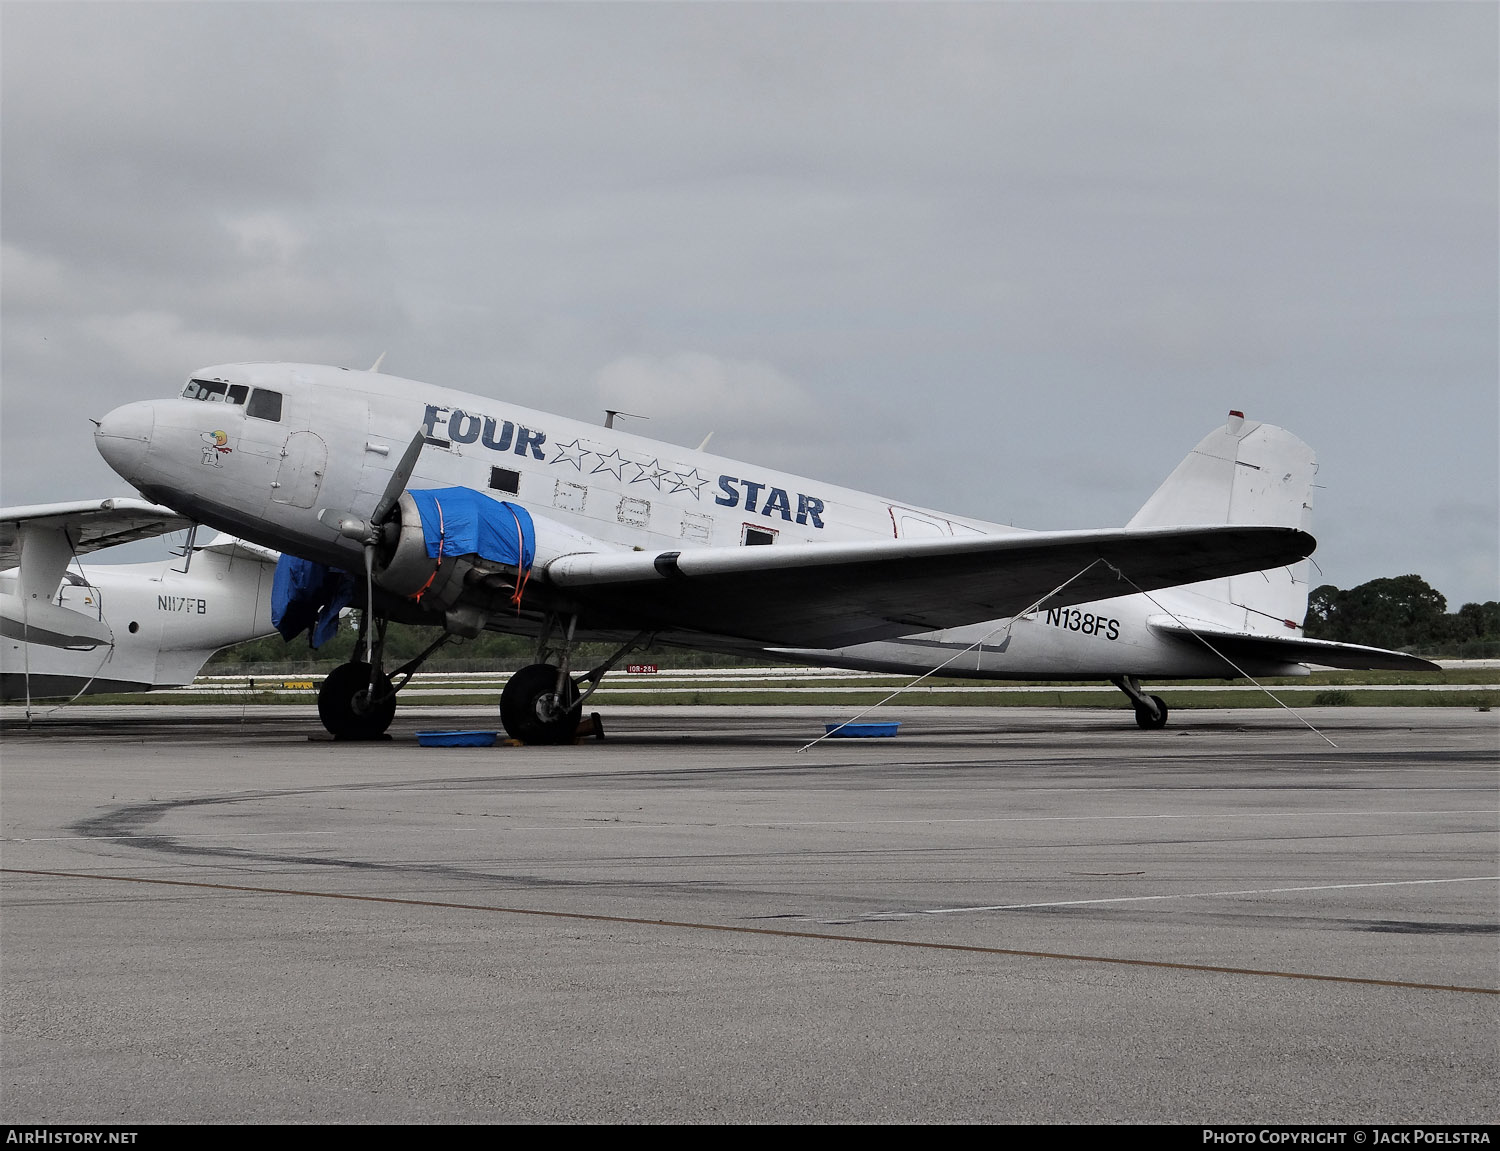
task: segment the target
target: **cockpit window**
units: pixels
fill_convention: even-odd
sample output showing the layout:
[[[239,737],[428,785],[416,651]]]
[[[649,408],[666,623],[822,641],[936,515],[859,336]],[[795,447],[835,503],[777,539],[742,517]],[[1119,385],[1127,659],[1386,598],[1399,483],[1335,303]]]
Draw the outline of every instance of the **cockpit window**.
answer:
[[[221,381],[190,380],[182,394],[183,398],[212,402],[226,402],[237,405],[244,405],[250,391],[249,385],[239,384],[227,384]]]
[[[211,402],[225,403],[245,407],[248,415],[257,418],[279,422],[281,418],[283,397],[281,393],[264,389],[252,389],[250,385],[193,379],[188,382],[182,394],[183,398]]]
[[[190,399],[223,402],[227,386],[224,382],[216,381],[190,380],[182,393],[183,397]]]
[[[270,421],[281,421],[283,395],[279,392],[256,388],[251,395],[246,410],[249,416]]]

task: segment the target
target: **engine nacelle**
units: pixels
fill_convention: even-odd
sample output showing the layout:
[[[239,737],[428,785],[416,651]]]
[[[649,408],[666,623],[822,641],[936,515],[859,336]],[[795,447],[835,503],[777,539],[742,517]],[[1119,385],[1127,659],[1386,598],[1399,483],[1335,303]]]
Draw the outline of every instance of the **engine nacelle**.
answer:
[[[420,595],[435,606],[445,608],[452,606],[462,589],[461,578],[478,556],[429,556],[427,539],[416,503],[409,492],[403,492],[398,501],[395,516],[382,527],[386,542],[377,555],[374,572],[375,582],[385,590],[410,598]],[[437,577],[441,568],[446,568],[440,586]],[[504,565],[494,565],[498,573]]]
[[[477,636],[488,616],[487,605],[505,602],[520,584],[522,576],[516,565],[486,558],[475,553],[430,555],[428,539],[416,501],[409,491],[401,494],[394,515],[382,528],[386,543],[379,549],[374,570],[375,584],[392,593],[420,601],[424,606],[443,611],[448,629],[458,634]],[[582,552],[615,552],[623,549],[573,530],[557,522],[529,513],[534,536],[534,568],[542,568],[557,556]]]

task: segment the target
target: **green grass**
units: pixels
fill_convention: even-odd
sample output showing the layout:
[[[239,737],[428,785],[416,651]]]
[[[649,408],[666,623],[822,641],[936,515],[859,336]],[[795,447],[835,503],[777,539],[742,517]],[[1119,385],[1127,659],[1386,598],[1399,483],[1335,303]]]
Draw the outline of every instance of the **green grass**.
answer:
[[[711,675],[659,684],[672,690],[652,691],[653,679],[616,673],[605,679],[602,693],[591,701],[592,707],[714,705],[753,706],[796,704],[844,710],[868,706],[913,683],[913,676],[882,676],[871,679],[834,681],[788,668],[786,674],[729,684],[744,669],[726,667]],[[1368,706],[1491,707],[1500,704],[1500,668],[1474,668],[1429,673],[1325,671],[1305,676],[1262,680],[1273,691],[1283,687],[1299,688],[1281,695],[1293,707]],[[982,681],[931,676],[892,701],[904,706],[1072,707],[1129,709],[1122,694],[1081,690],[1077,681]],[[182,693],[140,693],[87,696],[82,702],[97,704],[199,704],[223,707],[313,703],[322,672],[256,673],[256,690]],[[1247,680],[1221,680],[1217,690],[1200,690],[1213,680],[1150,681],[1145,689],[1163,697],[1171,710],[1276,707],[1276,701]],[[499,697],[498,672],[475,672],[459,680],[417,675],[412,687],[434,693],[411,697],[413,706],[492,705]],[[313,689],[294,692],[274,691],[285,682],[313,682]],[[858,690],[792,692],[786,689],[836,686]],[[1451,691],[1403,690],[1444,684],[1464,685]],[[457,694],[458,687],[482,687],[494,694]],[[1046,687],[1044,691],[1008,692],[1004,687]],[[235,674],[233,667],[210,667],[209,674]],[[1193,691],[1173,691],[1185,685],[1200,688]],[[957,689],[938,693],[927,688]],[[672,673],[665,667],[662,680]]]

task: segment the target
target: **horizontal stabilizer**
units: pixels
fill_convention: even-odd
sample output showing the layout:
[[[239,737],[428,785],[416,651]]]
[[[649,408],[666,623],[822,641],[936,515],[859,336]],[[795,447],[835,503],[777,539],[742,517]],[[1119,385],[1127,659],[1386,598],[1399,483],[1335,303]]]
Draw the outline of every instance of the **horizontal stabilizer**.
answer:
[[[53,647],[81,650],[87,650],[112,643],[111,631],[104,621],[43,599],[32,600],[4,592],[0,597],[0,634],[6,638]]]
[[[1347,670],[1439,671],[1438,665],[1426,659],[1396,651],[1361,645],[1314,639],[1262,635],[1199,627],[1190,630],[1167,617],[1159,616],[1147,621],[1153,632],[1190,644],[1199,644],[1199,636],[1227,658],[1236,661],[1280,661],[1290,663],[1306,663]]]
[[[659,627],[743,638],[775,646],[836,647],[1013,616],[1047,596],[1047,606],[1061,606],[1292,563],[1310,553],[1316,544],[1307,533],[1291,528],[1226,526],[1072,531],[1011,535],[629,553],[577,553],[552,560],[538,575],[576,597],[590,626]]]

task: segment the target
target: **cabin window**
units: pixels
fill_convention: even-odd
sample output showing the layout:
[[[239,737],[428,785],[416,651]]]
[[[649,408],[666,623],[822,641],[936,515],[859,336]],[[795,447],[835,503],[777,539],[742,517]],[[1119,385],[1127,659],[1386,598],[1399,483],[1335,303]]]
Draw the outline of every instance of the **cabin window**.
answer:
[[[518,494],[520,473],[514,470],[496,467],[492,467],[490,471],[489,488],[509,494]]]
[[[645,527],[649,525],[650,517],[650,504],[648,500],[632,497],[622,497],[617,508],[617,521],[623,524],[639,527]]]
[[[684,512],[681,524],[680,535],[682,539],[705,544],[711,542],[711,536],[713,521],[710,516],[689,512]]]
[[[763,546],[773,544],[778,533],[776,531],[745,524],[743,528],[743,536],[742,541],[745,546]]]
[[[585,509],[587,490],[585,486],[558,479],[556,483],[553,500],[553,506],[559,509],[571,512],[582,513]]]
[[[251,395],[246,410],[249,416],[279,423],[281,418],[283,397],[281,393],[257,387]]]

